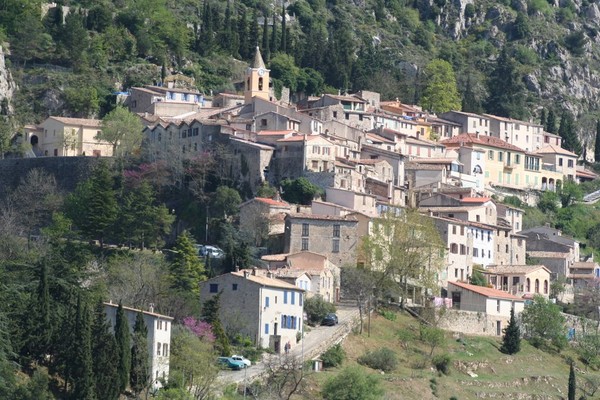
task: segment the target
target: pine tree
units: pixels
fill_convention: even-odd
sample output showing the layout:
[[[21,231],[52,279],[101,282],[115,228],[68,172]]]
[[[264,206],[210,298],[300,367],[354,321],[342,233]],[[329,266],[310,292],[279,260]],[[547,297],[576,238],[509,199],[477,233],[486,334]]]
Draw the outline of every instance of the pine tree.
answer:
[[[117,346],[118,363],[117,368],[118,379],[116,383],[120,394],[122,392],[126,389],[129,381],[131,362],[131,349],[130,328],[121,303],[120,302],[116,313],[115,332],[115,338]]]
[[[520,350],[520,329],[516,321],[514,311],[514,307],[511,310],[509,323],[504,332],[503,342],[500,351],[506,354],[510,354],[510,355],[518,353]]]
[[[133,333],[133,341],[131,351],[131,368],[130,381],[131,387],[134,393],[137,394],[141,393],[147,386],[149,382],[149,370],[148,347],[148,340],[147,338],[148,332],[142,312],[139,312],[136,317]]]
[[[568,395],[567,399],[570,400],[575,400],[576,396],[576,380],[574,368],[574,362],[570,362],[570,369],[568,383]]]
[[[461,105],[462,111],[474,113],[482,113],[482,108],[481,103],[475,94],[473,88],[472,77],[470,73],[467,75],[467,80],[463,96]]]
[[[92,354],[94,378],[94,386],[97,399],[116,400],[119,396],[119,391],[115,383],[118,379],[117,368],[119,361],[116,341],[114,336],[110,330],[110,324],[107,320],[103,303],[99,302],[96,308],[92,328],[92,337],[94,338],[92,346]]]
[[[496,65],[489,78],[488,83],[488,87],[490,95],[487,101],[486,108],[486,112],[499,116],[517,118],[521,119],[525,117],[525,112],[524,97],[525,88],[522,82],[522,77],[513,58],[509,54],[506,46],[502,50],[496,62]]]
[[[545,126],[544,128],[546,132],[557,134],[557,129],[556,116],[553,110],[551,108],[548,112]]]
[[[170,279],[172,288],[186,292],[195,293],[199,290],[198,285],[200,281],[204,278],[204,268],[199,258],[192,239],[185,230],[177,239],[174,249],[175,255],[170,267]]]
[[[595,157],[594,161],[598,163],[599,161],[600,163],[600,120],[598,120],[596,126],[596,136],[594,148],[594,157]]]
[[[77,310],[75,326],[75,342],[72,346],[77,349],[74,353],[73,368],[73,398],[80,400],[95,400],[91,345],[91,341],[90,322],[88,306],[79,295],[77,303]]]

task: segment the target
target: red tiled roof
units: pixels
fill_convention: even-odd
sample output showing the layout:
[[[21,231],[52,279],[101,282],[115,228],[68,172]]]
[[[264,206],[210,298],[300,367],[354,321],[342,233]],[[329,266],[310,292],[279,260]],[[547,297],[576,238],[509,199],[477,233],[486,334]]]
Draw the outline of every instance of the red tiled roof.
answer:
[[[343,216],[325,215],[313,214],[297,213],[295,214],[288,214],[286,218],[293,219],[304,219],[325,220],[340,221],[357,222],[356,218],[352,216]]]
[[[257,135],[262,136],[283,136],[285,135],[294,133],[296,131],[290,130],[263,130],[258,132],[257,131]]]
[[[496,137],[489,136],[485,135],[478,135],[474,134],[464,133],[442,141],[439,143],[446,145],[460,145],[461,143],[468,144],[477,144],[492,147],[505,149],[514,151],[518,151],[524,153],[524,150],[505,141]]]
[[[465,198],[461,199],[461,202],[466,203],[484,203],[491,200],[489,197],[463,197]]]
[[[373,133],[368,133],[367,132],[366,137],[375,141],[380,142],[395,144],[395,142],[394,141],[381,136]]]
[[[305,140],[308,141],[314,140],[320,137],[319,135],[295,135],[297,136],[293,136],[277,140],[277,142],[301,142]]]
[[[98,128],[102,126],[102,120],[93,119],[73,118],[63,117],[51,116],[50,119],[53,119],[67,125],[75,125],[91,127]]]
[[[255,197],[255,201],[256,200],[263,203],[274,206],[288,207],[290,205],[286,202],[280,201],[269,198],[267,198]]]
[[[523,301],[524,300],[513,295],[496,289],[485,287],[468,284],[460,282],[448,282],[448,285],[454,285],[461,288],[468,290],[486,297],[502,299],[515,300],[519,300]]]
[[[576,154],[569,151],[558,146],[551,144],[547,145],[542,148],[535,151],[533,152],[536,154],[559,154],[573,157],[577,158],[578,156]]]

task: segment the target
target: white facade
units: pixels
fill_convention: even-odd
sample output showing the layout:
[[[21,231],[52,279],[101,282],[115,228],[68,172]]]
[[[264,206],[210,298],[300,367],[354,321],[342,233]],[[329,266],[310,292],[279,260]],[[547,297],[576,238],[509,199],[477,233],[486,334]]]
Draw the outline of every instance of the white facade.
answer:
[[[128,321],[129,327],[132,335],[136,319],[138,313],[142,312],[148,332],[147,338],[148,344],[149,363],[153,387],[161,387],[160,380],[168,380],[169,372],[170,343],[172,324],[173,318],[151,312],[131,308],[127,307],[123,307],[124,313]],[[110,303],[104,303],[106,315],[111,324],[113,331],[116,323],[116,316],[118,305]]]
[[[494,230],[490,227],[480,224],[472,224],[469,228],[469,232],[472,238],[473,247],[472,250],[472,260],[473,264],[479,264],[485,267],[494,263],[495,258],[494,249]]]

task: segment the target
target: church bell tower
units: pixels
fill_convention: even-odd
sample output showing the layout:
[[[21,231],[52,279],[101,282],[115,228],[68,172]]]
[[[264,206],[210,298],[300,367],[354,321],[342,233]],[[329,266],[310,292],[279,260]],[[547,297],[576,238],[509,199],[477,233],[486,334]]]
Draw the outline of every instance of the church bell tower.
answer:
[[[257,45],[253,63],[247,70],[245,78],[245,89],[244,93],[245,99],[245,104],[250,104],[253,97],[258,97],[268,101],[270,99],[269,90],[270,76],[269,78],[270,70],[266,69],[265,65],[258,46]]]

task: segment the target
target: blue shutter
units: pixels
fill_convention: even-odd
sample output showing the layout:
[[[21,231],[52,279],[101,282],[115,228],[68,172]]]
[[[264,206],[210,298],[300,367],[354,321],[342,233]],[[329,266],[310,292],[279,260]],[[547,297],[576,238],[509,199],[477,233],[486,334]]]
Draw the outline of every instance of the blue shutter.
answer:
[[[270,301],[269,297],[266,297],[265,300],[265,307],[269,307],[270,303]]]
[[[295,303],[295,292],[292,291],[290,294],[291,294],[291,304],[294,305]]]
[[[265,325],[264,331],[265,329],[265,334],[269,334],[269,325],[267,322]]]
[[[286,291],[284,291],[284,304],[287,304],[287,298],[288,292]]]
[[[301,293],[299,293],[299,305],[302,306],[303,306],[303,294]]]

